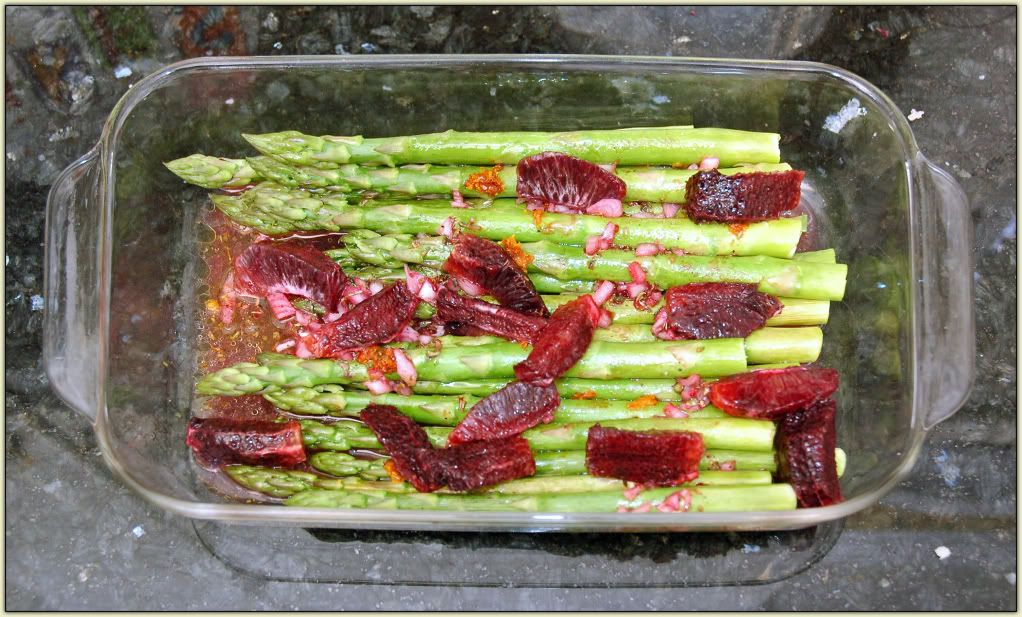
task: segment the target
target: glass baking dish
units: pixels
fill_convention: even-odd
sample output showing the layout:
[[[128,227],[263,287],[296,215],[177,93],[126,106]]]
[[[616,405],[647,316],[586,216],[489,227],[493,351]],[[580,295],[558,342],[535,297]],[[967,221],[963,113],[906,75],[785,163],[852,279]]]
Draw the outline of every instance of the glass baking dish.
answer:
[[[967,201],[957,182],[919,153],[907,121],[886,96],[861,78],[837,68],[816,63],[602,56],[459,56],[204,58],[176,63],[136,83],[111,112],[98,145],[61,174],[50,192],[47,211],[45,361],[52,386],[69,405],[90,418],[106,461],[122,480],[150,502],[182,516],[233,523],[362,529],[549,531],[756,531],[804,528],[845,517],[876,502],[910,470],[928,430],[955,412],[968,396],[974,373],[971,228]],[[807,173],[802,205],[813,215],[815,241],[836,248],[839,261],[850,266],[846,299],[833,305],[821,362],[840,370],[838,442],[850,455],[842,485],[846,500],[839,505],[786,512],[644,514],[465,513],[304,509],[228,502],[203,483],[184,442],[196,375],[195,328],[203,307],[200,214],[209,206],[205,191],[181,183],[161,163],[196,151],[237,157],[251,153],[239,134],[295,129],[314,134],[384,136],[449,130],[562,130],[687,124],[776,132],[782,134],[782,159]]]

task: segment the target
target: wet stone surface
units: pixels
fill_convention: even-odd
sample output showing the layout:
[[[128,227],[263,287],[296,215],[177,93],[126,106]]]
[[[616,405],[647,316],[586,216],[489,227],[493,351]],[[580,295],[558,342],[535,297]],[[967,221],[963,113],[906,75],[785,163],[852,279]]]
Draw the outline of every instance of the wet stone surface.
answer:
[[[7,607],[13,609],[377,609],[635,609],[1014,610],[1016,606],[1016,154],[1016,9],[1012,7],[363,7],[7,7],[5,104],[6,164],[6,417]],[[451,581],[557,586],[558,580],[520,580],[503,563],[586,563],[588,573],[612,586],[638,569],[690,558],[731,558],[738,567],[754,561],[774,540],[766,537],[716,536],[679,544],[670,537],[584,536],[537,540],[522,536],[330,532],[304,538],[379,560],[364,576],[338,575],[332,583],[276,582],[245,574],[210,554],[210,542],[220,537],[142,501],[106,468],[88,422],[52,395],[40,360],[43,295],[43,231],[46,192],[60,171],[94,145],[115,102],[140,78],[178,59],[213,55],[559,52],[815,60],[847,68],[879,86],[910,119],[921,151],[961,182],[973,209],[978,381],[964,408],[929,434],[913,472],[877,505],[849,518],[832,549],[814,565],[784,580],[764,585],[697,589],[593,589],[497,589],[442,584]],[[304,565],[283,551],[259,557],[292,579],[306,579]],[[424,587],[386,583],[412,582],[401,556],[437,564]],[[458,563],[477,571],[467,579]],[[270,102],[288,94],[269,91]]]

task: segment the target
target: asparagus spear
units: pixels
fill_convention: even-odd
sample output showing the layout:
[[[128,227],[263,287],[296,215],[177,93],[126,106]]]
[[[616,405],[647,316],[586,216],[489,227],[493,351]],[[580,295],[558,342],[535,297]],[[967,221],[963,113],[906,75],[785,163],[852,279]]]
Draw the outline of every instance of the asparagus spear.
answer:
[[[342,252],[333,257],[345,270],[347,275],[368,280],[377,279],[387,281],[405,279],[405,272],[399,261],[388,262],[388,267],[369,266],[355,267],[351,263],[356,261],[349,253]],[[579,294],[590,293],[594,290],[594,280],[561,280],[549,275],[538,272],[530,272],[528,276],[538,291],[543,294],[569,294],[573,297]],[[829,302],[824,300],[810,301],[793,298],[782,298],[782,302],[803,303],[799,311],[807,312],[807,318],[798,324],[776,322],[768,325],[818,325],[809,321],[809,315],[817,315],[811,319],[822,319],[821,323],[826,323],[825,317],[829,312]],[[833,248],[820,251],[801,253],[794,255],[792,260],[836,264]],[[626,302],[620,305],[612,304],[609,309],[615,311],[615,323],[630,323],[623,320],[635,309],[629,309]],[[435,268],[416,265],[414,269],[429,277],[439,276],[440,272]]]
[[[187,182],[209,189],[240,187],[263,180],[260,175],[245,159],[232,159],[195,154],[165,163],[167,168]]]
[[[609,420],[598,422],[602,426],[638,431],[651,430],[687,430],[701,433],[708,449],[726,449],[760,451],[772,451],[775,424],[768,420],[729,417],[709,418],[680,418],[652,417]],[[355,423],[343,420],[328,425],[310,420],[300,420],[305,445],[313,449],[337,450],[344,451],[355,447],[377,449],[379,445],[371,431],[360,431],[347,425]],[[569,450],[584,450],[589,429],[595,422],[576,422],[565,424],[546,424],[527,430],[522,434],[534,451]],[[444,447],[452,427],[426,426],[425,430],[434,446]],[[337,438],[329,432],[335,426],[339,426]],[[306,426],[312,434],[306,435]],[[352,446],[353,441],[360,445]]]
[[[285,505],[314,508],[356,508],[414,510],[560,512],[616,512],[620,508],[640,507],[644,502],[651,502],[655,508],[669,496],[679,491],[679,487],[643,490],[634,500],[627,500],[621,490],[580,493],[546,493],[523,495],[493,493],[473,494],[413,493],[312,489],[300,492],[287,499]],[[769,485],[692,487],[687,489],[691,495],[690,512],[698,512],[786,510],[796,509],[795,492],[789,484],[771,484]]]
[[[344,452],[324,450],[317,452],[310,457],[309,462],[312,467],[323,473],[339,477],[357,477],[368,480],[385,480],[391,477],[384,467],[387,458],[377,458],[372,460],[358,459]],[[761,471],[772,472],[776,469],[776,461],[773,452],[765,452],[715,449],[706,451],[700,462],[700,472],[718,470],[722,463],[734,468],[735,471]],[[586,474],[585,452],[581,450],[568,451],[534,452],[534,459],[536,463],[536,476],[566,476]],[[839,475],[843,473],[844,453],[840,451],[837,457],[839,465]]]
[[[312,455],[308,461],[314,468],[324,473],[340,477],[356,476],[368,480],[388,479],[391,475],[384,469],[385,457],[371,460],[358,459],[344,452],[332,450],[323,450]],[[735,471],[753,471],[760,470],[771,472],[776,470],[776,459],[773,451],[756,451],[712,449],[705,451],[700,463],[701,472],[717,470],[723,465],[730,467]],[[561,451],[539,451],[533,453],[536,466],[536,476],[556,476],[586,474],[585,453],[582,449]],[[835,458],[838,476],[842,476],[846,466],[846,453],[840,448],[835,448]],[[303,421],[303,428],[307,433],[314,424],[317,431],[323,425],[313,421]],[[342,443],[320,440],[317,447]],[[364,433],[370,436],[369,430],[362,427]],[[349,422],[341,422],[342,425],[353,425]],[[347,430],[341,427],[340,432]]]
[[[718,158],[722,167],[743,163],[779,163],[779,135],[717,128],[650,127],[610,130],[588,130],[559,133],[531,132],[459,132],[451,130],[439,133],[383,138],[313,136],[294,131],[242,136],[259,152],[290,164],[328,168],[347,163],[394,165],[413,163],[428,163],[490,165],[498,163],[515,164],[522,158],[547,151],[561,152],[597,163],[616,163],[620,165],[690,165],[710,156]]]
[[[465,395],[417,395],[405,396],[397,394],[372,395],[365,391],[347,390],[336,384],[326,384],[310,388],[299,387],[263,394],[264,398],[280,409],[302,415],[326,415],[348,417],[356,417],[360,411],[370,404],[390,405],[419,423],[444,426],[455,426],[480,399],[476,397]],[[554,422],[594,422],[615,419],[664,416],[664,404],[637,405],[629,401],[592,399],[588,400],[563,399],[555,413]],[[710,406],[696,412],[691,413],[689,417],[722,417],[725,413]]]
[[[546,213],[536,217],[511,199],[500,199],[470,208],[455,208],[446,200],[381,201],[371,200],[354,206],[345,197],[317,195],[306,191],[284,189],[278,185],[264,183],[237,196],[211,195],[212,202],[230,218],[245,217],[248,222],[240,221],[265,233],[278,234],[283,230],[336,231],[347,229],[366,229],[378,232],[433,233],[450,217],[460,226],[482,237],[499,240],[512,236],[523,243],[555,237],[561,243],[583,245],[588,237],[601,234],[610,220],[600,216]],[[766,255],[788,258],[794,254],[805,224],[803,217],[785,218],[750,224],[740,232],[723,223],[697,223],[682,217],[667,219],[620,217],[612,220],[619,228],[614,240],[616,245],[633,247],[645,243],[659,243],[669,249],[680,249],[696,255]]]
[[[534,258],[528,267],[532,281],[537,282],[534,274],[541,273],[558,280],[599,280],[630,281],[628,265],[636,261],[642,265],[650,281],[662,288],[694,282],[739,282],[757,284],[760,291],[784,298],[826,301],[843,299],[847,265],[807,259],[780,259],[761,255],[732,257],[663,254],[639,257],[629,250],[604,250],[595,258],[585,254],[582,249],[543,240],[521,244],[522,249]],[[354,233],[344,249],[332,249],[326,253],[333,258],[350,256],[357,260],[382,265],[394,266],[398,263],[424,263],[432,268],[441,265],[450,249],[444,242],[427,238],[409,240],[402,236],[371,236],[365,232]],[[555,289],[551,291],[592,291],[584,289]],[[541,289],[541,293],[551,289],[548,281]]]
[[[717,339],[705,341],[661,341],[638,345],[597,341],[592,343],[583,357],[564,376],[590,379],[671,378],[697,374],[707,377],[725,376],[747,370],[744,339]],[[199,395],[238,395],[264,393],[283,388],[368,380],[367,367],[357,362],[328,359],[301,359],[290,355],[266,353],[257,355],[258,363],[239,363],[202,377],[196,386]],[[528,350],[517,343],[505,342],[491,344],[448,346],[430,358],[431,350],[419,346],[405,350],[421,379],[431,381],[513,377],[513,366],[527,358]]]
[[[671,401],[678,400],[679,396],[675,390],[676,380],[670,379],[594,380],[571,378],[561,378],[554,383],[563,399],[568,399],[577,396],[582,396],[605,400],[622,400],[631,401],[643,396],[651,395],[662,401]],[[467,395],[481,397],[493,393],[509,383],[510,379],[474,379],[467,381],[417,381],[412,390],[418,394]],[[351,384],[345,387],[364,387],[360,384]]]
[[[594,341],[580,360],[564,376],[571,378],[608,380],[629,379],[659,379],[683,377],[696,373],[708,379],[747,371],[747,339],[715,339],[694,341],[659,341],[638,344]],[[257,355],[258,363],[239,363],[204,376],[197,382],[197,394],[234,396],[274,392],[282,388],[309,387],[325,384],[346,384],[368,381],[367,367],[357,362],[331,359],[303,359],[287,354],[266,353]],[[465,343],[442,347],[439,353],[416,345],[404,350],[416,368],[418,378],[427,381],[451,381],[513,377],[513,366],[527,357],[529,351],[519,344],[505,341],[474,344],[468,336]],[[818,328],[799,328],[785,329],[763,328],[752,339],[752,358],[761,359],[768,355],[780,355],[780,345],[773,340],[780,336],[794,350],[815,350],[810,353],[799,351],[806,358],[819,354],[820,336]]]
[[[511,198],[517,195],[517,170],[515,166],[492,168],[446,165],[409,165],[393,168],[368,167],[351,164],[338,165],[336,169],[320,169],[315,167],[293,166],[265,156],[242,159],[227,159],[196,154],[165,163],[169,169],[189,182],[210,189],[239,187],[254,182],[269,181],[289,188],[322,189],[349,191],[371,191],[384,194],[421,195],[449,195],[456,190],[469,197],[493,198],[498,197]],[[666,202],[681,203],[685,202],[686,182],[697,170],[648,167],[618,167],[613,173],[626,183],[625,202]],[[483,193],[468,186],[472,175],[491,168],[501,182],[502,190],[496,195]],[[790,164],[753,164],[740,167],[717,169],[722,174],[787,171],[791,169]]]
[[[224,468],[227,475],[244,488],[275,497],[285,497],[314,488],[333,490],[381,490],[404,493],[417,492],[409,483],[392,481],[389,477],[377,478],[348,477],[328,478],[315,474],[301,471],[243,465],[231,465]],[[625,486],[620,480],[583,475],[531,477],[505,482],[476,492],[472,494],[512,494],[521,495],[556,492],[561,493],[578,493],[594,491],[622,490]],[[680,486],[726,486],[771,485],[771,474],[767,471],[701,471],[697,480]],[[442,488],[438,493],[457,494]]]

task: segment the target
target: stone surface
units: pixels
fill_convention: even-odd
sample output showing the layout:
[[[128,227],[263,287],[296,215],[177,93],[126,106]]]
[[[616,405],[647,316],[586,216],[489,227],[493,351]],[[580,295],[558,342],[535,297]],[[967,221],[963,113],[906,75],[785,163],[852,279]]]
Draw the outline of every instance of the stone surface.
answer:
[[[5,104],[6,150],[6,477],[7,607],[14,610],[263,609],[524,609],[1011,610],[1016,609],[1016,154],[1016,9],[1012,7],[361,7],[105,7],[7,7]],[[972,396],[961,411],[929,434],[913,472],[877,505],[849,518],[834,547],[817,563],[797,575],[767,585],[694,589],[483,589],[478,587],[389,585],[385,574],[370,585],[269,582],[240,573],[211,555],[190,522],[147,504],[115,478],[103,462],[88,421],[67,408],[51,393],[40,358],[43,281],[42,246],[46,190],[60,171],[95,144],[110,109],[135,81],[173,61],[203,55],[559,52],[814,60],[850,69],[880,87],[904,113],[923,112],[912,124],[921,152],[954,175],[969,196],[973,212],[978,377]],[[371,534],[358,536],[376,550],[387,545],[440,559],[474,546],[473,562],[485,565],[487,552],[516,547],[519,558],[542,557],[542,543],[520,540],[508,545],[476,535]],[[604,569],[611,584],[622,563],[658,558],[660,548],[599,548],[595,541],[565,539],[562,550]],[[951,551],[944,560],[934,554],[941,545]]]

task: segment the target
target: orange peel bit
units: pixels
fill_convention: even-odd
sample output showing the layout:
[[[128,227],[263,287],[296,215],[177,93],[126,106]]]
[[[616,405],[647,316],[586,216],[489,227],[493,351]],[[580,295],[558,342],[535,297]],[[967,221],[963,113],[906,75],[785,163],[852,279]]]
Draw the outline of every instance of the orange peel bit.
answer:
[[[534,258],[531,254],[527,253],[517,241],[513,235],[503,239],[499,243],[509,254],[513,260],[523,271],[527,270],[528,266],[533,262]]]
[[[595,399],[597,395],[595,391],[591,390],[589,390],[582,392],[577,392],[571,395],[571,399],[576,400],[586,400]]]
[[[658,404],[659,400],[653,395],[644,395],[628,403],[627,408],[634,410],[652,406]]]
[[[541,229],[542,225],[542,221],[544,210],[540,209],[532,210],[532,216],[535,226],[537,230]]]
[[[466,189],[487,195],[491,197],[495,197],[504,191],[504,185],[498,173],[503,169],[503,165],[496,165],[494,167],[470,174],[464,185]]]
[[[390,477],[392,481],[397,482],[405,482],[404,478],[399,474],[393,461],[394,460],[388,460],[383,464],[384,469]]]
[[[371,369],[375,369],[385,374],[395,373],[397,369],[393,349],[376,346],[370,346],[360,351],[357,356],[357,361]]]
[[[741,236],[742,233],[749,227],[749,223],[734,223],[727,225],[732,234],[736,236]]]

